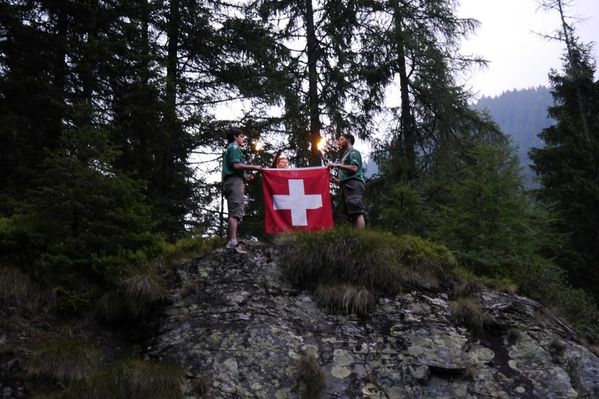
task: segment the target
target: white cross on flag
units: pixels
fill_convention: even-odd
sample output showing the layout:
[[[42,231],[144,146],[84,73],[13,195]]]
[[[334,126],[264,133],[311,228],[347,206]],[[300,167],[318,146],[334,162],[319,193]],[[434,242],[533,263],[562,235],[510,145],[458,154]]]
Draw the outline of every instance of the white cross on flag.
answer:
[[[329,186],[329,175],[327,167],[314,167],[310,168],[268,169],[263,169],[262,178],[266,211],[265,216],[265,231],[270,234],[300,230],[320,230],[329,229],[334,226],[332,216]]]

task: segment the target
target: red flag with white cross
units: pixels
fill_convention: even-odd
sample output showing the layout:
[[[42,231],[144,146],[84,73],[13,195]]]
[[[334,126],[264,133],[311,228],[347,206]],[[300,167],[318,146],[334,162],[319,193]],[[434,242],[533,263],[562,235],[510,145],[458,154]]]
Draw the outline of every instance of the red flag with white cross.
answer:
[[[329,173],[327,167],[310,167],[308,168],[271,169],[262,169],[262,179],[266,211],[265,216],[265,233],[272,234],[283,232],[321,230],[334,228],[331,206],[331,201],[329,185]]]

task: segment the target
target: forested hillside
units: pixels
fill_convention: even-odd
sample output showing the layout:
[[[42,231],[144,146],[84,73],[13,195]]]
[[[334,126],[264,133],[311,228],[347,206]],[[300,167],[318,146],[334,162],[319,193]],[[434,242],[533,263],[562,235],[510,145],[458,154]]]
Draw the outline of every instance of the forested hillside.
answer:
[[[483,96],[476,103],[474,108],[480,111],[487,111],[503,132],[509,136],[518,149],[518,158],[521,164],[527,187],[539,186],[534,181],[534,173],[530,166],[530,159],[527,152],[533,147],[542,148],[543,143],[539,136],[542,130],[549,126],[552,122],[548,115],[548,108],[553,102],[549,89],[543,86],[533,88],[507,91],[497,96],[489,97]]]

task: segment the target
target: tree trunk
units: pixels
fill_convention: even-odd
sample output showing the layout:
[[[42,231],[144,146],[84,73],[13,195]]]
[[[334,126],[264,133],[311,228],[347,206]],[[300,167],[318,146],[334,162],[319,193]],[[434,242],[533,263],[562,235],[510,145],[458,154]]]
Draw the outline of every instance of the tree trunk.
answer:
[[[177,124],[176,105],[178,74],[178,52],[179,30],[180,17],[179,12],[179,0],[171,0],[167,30],[168,39],[167,56],[166,94],[165,103],[164,128],[161,159],[160,166],[160,180],[158,184],[160,188],[161,192],[165,192],[169,185],[167,182],[173,160],[173,149],[175,145],[174,141],[176,137]]]
[[[319,51],[319,46],[315,31],[312,0],[306,0],[306,13],[305,17],[307,38],[308,76],[309,81],[308,92],[308,104],[310,123],[310,141],[311,145],[310,162],[310,166],[321,166],[321,155],[318,147],[321,137],[320,133],[321,125],[319,117],[318,79],[317,62]]]
[[[401,148],[400,155],[406,158],[400,162],[404,167],[402,173],[409,182],[416,177],[416,156],[415,152],[416,130],[409,93],[409,78],[407,73],[406,58],[403,33],[401,11],[398,4],[394,2],[394,14],[396,34],[396,42],[398,57],[398,72],[400,83],[401,109],[400,122],[400,146]]]

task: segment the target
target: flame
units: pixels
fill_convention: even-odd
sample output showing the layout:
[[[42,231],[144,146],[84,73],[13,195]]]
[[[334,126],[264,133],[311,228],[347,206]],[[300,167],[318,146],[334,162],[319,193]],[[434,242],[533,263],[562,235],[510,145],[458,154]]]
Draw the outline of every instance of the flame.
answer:
[[[257,140],[254,144],[254,147],[255,151],[259,151],[263,150],[263,146],[262,142],[258,141]]]
[[[327,143],[327,141],[326,137],[321,137],[321,138],[318,144],[317,145],[317,149],[320,151],[322,151],[325,147]]]

